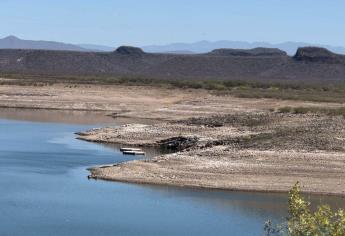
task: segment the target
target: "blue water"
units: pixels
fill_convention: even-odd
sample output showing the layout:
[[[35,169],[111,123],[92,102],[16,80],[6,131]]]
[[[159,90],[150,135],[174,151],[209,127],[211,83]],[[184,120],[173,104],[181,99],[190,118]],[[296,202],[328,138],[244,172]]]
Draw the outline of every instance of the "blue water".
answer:
[[[265,220],[270,219],[281,220],[285,214],[286,204],[286,195],[237,192],[212,191],[138,185],[100,181],[88,180],[86,168],[95,165],[126,161],[133,157],[124,156],[114,149],[98,144],[84,142],[75,139],[74,132],[81,131],[93,127],[88,125],[30,122],[26,121],[0,120],[0,235],[99,235],[258,235],[262,234],[263,225]]]

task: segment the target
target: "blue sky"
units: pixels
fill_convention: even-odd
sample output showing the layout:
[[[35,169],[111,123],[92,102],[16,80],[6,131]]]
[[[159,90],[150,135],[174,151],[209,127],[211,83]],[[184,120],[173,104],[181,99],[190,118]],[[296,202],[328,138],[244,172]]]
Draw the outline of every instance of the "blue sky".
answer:
[[[215,0],[97,0],[0,0],[0,37],[14,35],[26,39],[39,39],[60,41],[74,43],[90,43],[116,46],[124,44],[140,46],[154,44],[163,44],[177,42],[191,42],[203,40],[224,40],[265,41],[273,43],[288,41],[300,41],[333,45],[338,46],[345,46],[345,0],[339,0]]]

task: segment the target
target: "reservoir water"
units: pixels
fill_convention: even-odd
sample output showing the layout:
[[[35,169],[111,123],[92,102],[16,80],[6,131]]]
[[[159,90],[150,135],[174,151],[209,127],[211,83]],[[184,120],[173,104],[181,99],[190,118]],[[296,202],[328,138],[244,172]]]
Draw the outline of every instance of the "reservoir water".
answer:
[[[34,121],[17,120],[13,118],[13,114],[1,111],[0,119],[0,235],[45,235],[149,235],[262,235],[264,222],[269,218],[281,222],[286,214],[286,203],[287,199],[285,194],[270,194],[242,192],[213,191],[141,185],[89,180],[86,168],[91,166],[132,160],[132,156],[123,156],[117,149],[99,144],[89,143],[75,139],[74,133],[97,126],[91,122],[81,122],[72,114],[64,114],[72,119],[41,119],[20,115]],[[338,198],[326,198],[336,205],[344,204],[345,200]],[[109,122],[95,119],[94,123]],[[44,116],[38,112],[37,118]],[[84,121],[88,117],[83,115]]]

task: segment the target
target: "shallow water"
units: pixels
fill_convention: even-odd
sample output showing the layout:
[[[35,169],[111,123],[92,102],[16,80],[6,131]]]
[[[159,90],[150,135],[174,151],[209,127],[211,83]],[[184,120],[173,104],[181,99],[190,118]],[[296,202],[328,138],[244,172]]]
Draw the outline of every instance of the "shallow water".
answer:
[[[45,122],[36,122],[1,119],[0,126],[0,235],[187,235],[261,235],[265,219],[272,219],[280,222],[286,213],[286,196],[281,194],[268,194],[244,192],[211,191],[129,184],[90,180],[85,177],[89,174],[85,169],[91,166],[131,160],[132,156],[124,156],[114,147],[80,141],[75,139],[74,132],[81,131],[93,127],[92,125]],[[335,198],[326,198],[337,205],[345,202],[341,199]]]

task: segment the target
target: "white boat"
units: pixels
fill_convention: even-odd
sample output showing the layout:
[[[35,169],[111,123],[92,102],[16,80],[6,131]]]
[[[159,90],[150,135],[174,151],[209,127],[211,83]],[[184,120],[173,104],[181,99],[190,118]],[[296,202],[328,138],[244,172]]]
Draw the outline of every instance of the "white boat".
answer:
[[[141,151],[123,151],[123,154],[128,155],[145,155],[145,152]]]
[[[127,151],[134,151],[138,152],[142,151],[142,149],[136,148],[120,148],[121,153],[122,152]]]

